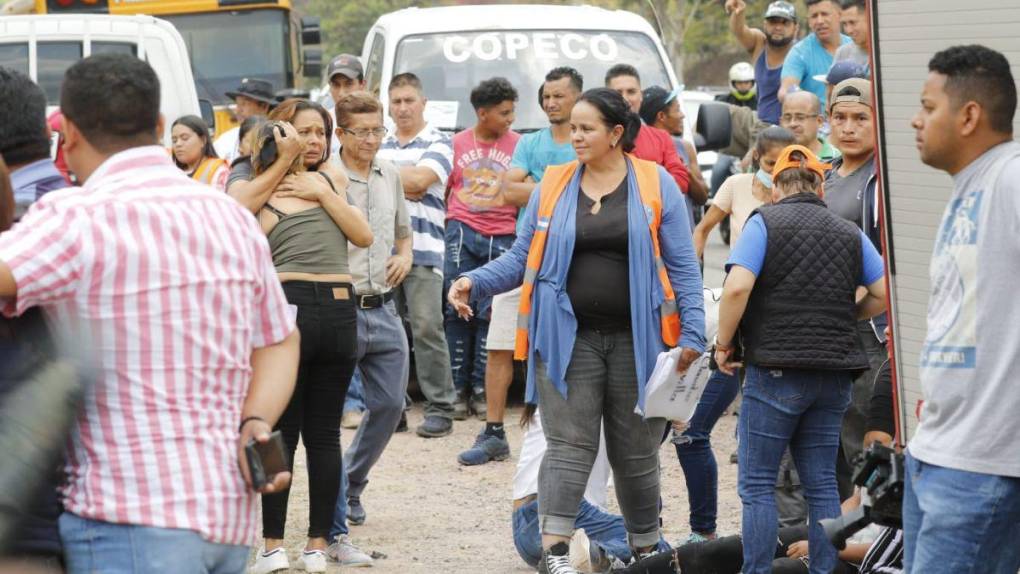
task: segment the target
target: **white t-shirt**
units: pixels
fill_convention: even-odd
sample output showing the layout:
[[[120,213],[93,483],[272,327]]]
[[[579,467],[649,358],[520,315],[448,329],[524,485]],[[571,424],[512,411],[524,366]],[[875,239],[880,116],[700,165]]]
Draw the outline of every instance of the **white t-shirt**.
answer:
[[[517,500],[537,493],[540,466],[547,447],[546,441],[537,410],[524,437],[513,483],[513,500]],[[600,444],[598,453],[589,478],[584,496],[588,502],[604,510],[608,508],[608,488],[611,477],[611,468],[609,464],[605,447],[604,428],[600,433]]]
[[[755,179],[755,174],[737,174],[726,179],[713,199],[712,205],[719,208],[730,215],[731,240],[730,245],[736,245],[742,230],[748,218],[753,211],[764,203],[755,197],[752,191],[752,185]]]
[[[239,127],[235,127],[223,133],[214,141],[213,145],[219,157],[226,160],[229,165],[239,156]]]

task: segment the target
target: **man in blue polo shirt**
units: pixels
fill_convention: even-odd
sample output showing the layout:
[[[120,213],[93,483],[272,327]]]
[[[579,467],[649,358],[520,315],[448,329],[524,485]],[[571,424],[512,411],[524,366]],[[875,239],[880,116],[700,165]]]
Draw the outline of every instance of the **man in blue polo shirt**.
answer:
[[[507,201],[521,208],[519,216],[523,213],[532,192],[538,188],[547,166],[566,163],[577,158],[571,142],[570,115],[573,107],[583,90],[583,78],[574,68],[558,67],[548,73],[538,95],[540,103],[550,122],[551,126],[523,136],[517,144],[503,183]],[[520,292],[519,288],[495,296],[492,305],[492,317],[486,341],[488,356],[485,375],[486,397],[485,419],[487,425],[477,437],[473,446],[459,455],[457,460],[464,465],[476,465],[508,457],[510,450],[503,428],[507,392],[512,382],[513,374],[513,356]]]
[[[826,74],[833,63],[835,52],[844,44],[852,43],[851,38],[840,33],[841,8],[837,0],[806,0],[809,24],[812,33],[793,46],[784,63],[782,73],[782,82],[779,92],[779,101],[784,100],[787,94],[797,89],[811,91],[817,95],[824,110],[826,106],[825,84],[814,79],[814,76]]]

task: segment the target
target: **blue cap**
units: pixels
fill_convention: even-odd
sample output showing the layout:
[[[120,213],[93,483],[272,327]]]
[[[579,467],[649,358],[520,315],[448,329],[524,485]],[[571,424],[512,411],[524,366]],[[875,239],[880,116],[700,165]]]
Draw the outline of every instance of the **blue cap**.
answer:
[[[817,81],[829,84],[833,86],[847,79],[856,78],[867,79],[869,75],[867,68],[852,60],[841,60],[834,63],[830,68],[827,74],[820,74],[812,77]]]

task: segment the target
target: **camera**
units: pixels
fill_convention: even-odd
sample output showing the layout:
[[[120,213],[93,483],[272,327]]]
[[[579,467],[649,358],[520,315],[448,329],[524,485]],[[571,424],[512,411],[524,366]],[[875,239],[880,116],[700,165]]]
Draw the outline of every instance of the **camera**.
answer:
[[[821,520],[821,524],[827,537],[838,550],[845,548],[847,539],[871,523],[894,528],[902,528],[902,507],[905,475],[904,456],[876,442],[864,451],[853,476],[853,483],[862,488],[862,502],[860,507],[838,518]]]

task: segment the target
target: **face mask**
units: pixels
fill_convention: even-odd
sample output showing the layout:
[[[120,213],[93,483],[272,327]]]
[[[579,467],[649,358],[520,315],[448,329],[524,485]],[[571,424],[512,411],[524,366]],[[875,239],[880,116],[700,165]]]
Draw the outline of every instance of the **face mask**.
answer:
[[[763,169],[759,169],[756,174],[756,178],[761,182],[764,187],[771,190],[773,186],[772,175],[768,172]]]

